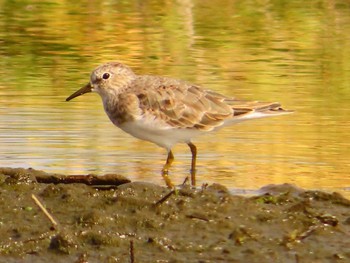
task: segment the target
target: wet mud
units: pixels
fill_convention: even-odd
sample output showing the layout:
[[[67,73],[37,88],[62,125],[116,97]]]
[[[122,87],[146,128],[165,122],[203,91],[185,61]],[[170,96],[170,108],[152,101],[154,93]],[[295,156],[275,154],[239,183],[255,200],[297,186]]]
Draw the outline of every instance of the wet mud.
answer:
[[[192,189],[186,184],[175,192],[164,187],[144,182],[125,182],[119,186],[89,185],[78,183],[39,183],[37,178],[53,175],[31,169],[20,169],[0,168],[0,262],[187,262],[318,262],[350,262],[350,202],[339,194],[316,191],[306,191],[291,185],[270,185],[261,189],[261,195],[248,197],[232,195],[224,186],[216,184],[206,185],[199,189]]]

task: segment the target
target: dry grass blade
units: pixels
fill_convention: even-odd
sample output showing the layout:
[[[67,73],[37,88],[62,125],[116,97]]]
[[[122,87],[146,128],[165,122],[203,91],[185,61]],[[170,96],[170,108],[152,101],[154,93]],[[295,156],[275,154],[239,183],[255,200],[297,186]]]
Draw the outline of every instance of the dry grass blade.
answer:
[[[54,218],[52,216],[47,210],[39,199],[33,194],[31,196],[34,201],[42,211],[45,215],[51,222],[53,226],[53,227],[55,230],[58,224]]]

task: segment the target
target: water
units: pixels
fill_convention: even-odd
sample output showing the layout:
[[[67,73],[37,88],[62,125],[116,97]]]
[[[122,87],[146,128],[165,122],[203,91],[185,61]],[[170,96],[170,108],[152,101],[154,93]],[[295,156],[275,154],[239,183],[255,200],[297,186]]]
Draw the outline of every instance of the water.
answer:
[[[119,60],[129,65],[138,73],[164,75],[187,80],[228,95],[246,99],[281,102],[285,108],[296,110],[296,114],[247,122],[198,138],[194,141],[198,149],[198,183],[221,183],[238,192],[248,192],[270,183],[292,183],[304,188],[337,191],[350,197],[350,149],[349,145],[350,109],[350,4],[344,1],[229,1],[101,1],[97,3],[88,1],[78,4],[67,1],[38,1],[28,4],[0,0],[0,166],[27,167],[65,174],[107,173],[116,172],[127,176],[134,180],[143,180],[163,184],[160,172],[166,157],[165,150],[147,142],[140,141],[124,133],[112,125],[103,111],[100,99],[96,94],[87,94],[68,103],[64,101],[66,97],[86,83],[93,68],[107,61]],[[181,183],[188,174],[190,163],[190,153],[187,145],[178,145],[173,150],[176,158],[170,173],[175,183]]]

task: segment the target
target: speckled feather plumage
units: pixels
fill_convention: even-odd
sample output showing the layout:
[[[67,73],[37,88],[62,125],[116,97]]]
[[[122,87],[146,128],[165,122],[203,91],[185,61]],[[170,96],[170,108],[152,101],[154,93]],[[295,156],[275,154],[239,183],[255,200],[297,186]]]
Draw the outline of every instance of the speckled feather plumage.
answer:
[[[244,115],[248,115],[256,111],[263,112],[268,116],[286,113],[280,107],[280,103],[267,103],[237,100],[236,99],[227,97],[209,90],[205,90],[195,85],[180,80],[157,76],[143,75],[136,76],[131,71],[127,83],[124,78],[119,77],[120,81],[113,83],[113,89],[118,91],[108,98],[104,99],[102,94],[106,111],[112,121],[118,126],[122,125],[125,121],[131,121],[140,118],[156,122],[162,123],[163,129],[175,128],[178,129],[197,129],[205,131],[211,131],[223,125],[227,122],[234,122]],[[98,68],[92,75],[92,83],[99,71],[108,72],[108,68]]]

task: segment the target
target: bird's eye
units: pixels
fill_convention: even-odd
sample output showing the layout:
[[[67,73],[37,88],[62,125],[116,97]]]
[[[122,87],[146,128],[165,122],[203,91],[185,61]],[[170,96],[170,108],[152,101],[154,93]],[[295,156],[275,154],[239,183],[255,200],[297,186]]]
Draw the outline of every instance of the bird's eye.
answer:
[[[111,76],[110,75],[109,73],[104,73],[102,77],[102,78],[106,80],[107,79]]]

